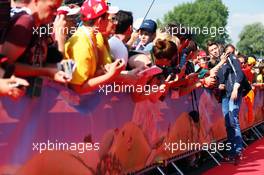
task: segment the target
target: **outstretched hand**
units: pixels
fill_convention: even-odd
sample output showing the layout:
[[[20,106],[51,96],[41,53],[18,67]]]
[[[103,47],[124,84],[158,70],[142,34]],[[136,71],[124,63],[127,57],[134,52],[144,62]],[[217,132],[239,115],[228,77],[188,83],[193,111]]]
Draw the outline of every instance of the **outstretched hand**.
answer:
[[[30,85],[29,84],[26,80],[12,76],[11,78],[7,79],[0,79],[0,85],[1,83],[0,90],[0,95],[3,95],[8,96],[16,100],[23,96],[25,93],[26,87]],[[15,85],[17,86],[14,86]]]

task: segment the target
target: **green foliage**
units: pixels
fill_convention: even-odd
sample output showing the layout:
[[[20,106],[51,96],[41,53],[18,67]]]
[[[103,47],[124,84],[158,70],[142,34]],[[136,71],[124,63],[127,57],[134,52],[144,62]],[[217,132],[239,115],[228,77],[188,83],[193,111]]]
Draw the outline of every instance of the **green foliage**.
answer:
[[[239,36],[240,40],[237,44],[238,50],[242,53],[246,55],[250,55],[253,54],[257,56],[263,56],[264,52],[264,25],[261,23],[253,23],[253,24],[245,26]]]
[[[231,40],[229,40],[229,36],[226,31],[227,20],[228,16],[228,11],[227,7],[223,4],[221,0],[197,0],[192,3],[184,3],[178,6],[175,6],[174,9],[165,14],[161,26],[165,26],[170,23],[178,23],[190,29],[192,33],[196,34],[194,37],[200,47],[205,47],[208,40],[212,40],[224,43]],[[221,28],[222,31],[217,30]]]

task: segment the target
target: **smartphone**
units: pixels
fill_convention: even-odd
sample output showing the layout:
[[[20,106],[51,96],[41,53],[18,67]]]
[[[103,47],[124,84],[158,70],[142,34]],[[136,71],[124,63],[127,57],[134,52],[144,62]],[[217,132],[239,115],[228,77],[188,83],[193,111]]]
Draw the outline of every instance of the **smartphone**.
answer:
[[[68,59],[70,60],[64,60],[59,63],[57,63],[57,69],[60,71],[62,71],[66,73],[68,78],[71,79],[72,79],[73,72],[74,72],[76,68],[76,64],[75,64],[74,60]]]
[[[24,85],[20,84],[17,82],[15,83],[10,83],[9,86],[13,88],[17,88],[21,89],[25,87]]]

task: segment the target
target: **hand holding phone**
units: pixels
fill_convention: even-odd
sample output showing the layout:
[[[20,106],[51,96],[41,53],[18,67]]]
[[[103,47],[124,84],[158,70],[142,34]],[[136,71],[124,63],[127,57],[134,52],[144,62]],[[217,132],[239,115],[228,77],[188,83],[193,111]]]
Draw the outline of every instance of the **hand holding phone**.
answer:
[[[59,71],[62,71],[66,73],[67,78],[72,79],[73,72],[75,71],[76,67],[75,61],[71,59],[67,59],[69,60],[64,60],[57,64],[57,67]]]
[[[226,52],[228,53],[224,52],[221,56],[220,58],[221,62],[225,63],[226,61],[227,63],[228,58],[230,55],[230,53]]]
[[[9,87],[13,88],[17,88],[21,89],[27,86],[24,86],[26,85],[20,84],[17,82],[13,82],[15,83],[11,83],[10,82]]]
[[[14,88],[21,88],[19,89],[29,86],[29,84],[26,80],[19,78],[18,78],[14,76],[12,76],[9,80],[8,85],[9,87]]]

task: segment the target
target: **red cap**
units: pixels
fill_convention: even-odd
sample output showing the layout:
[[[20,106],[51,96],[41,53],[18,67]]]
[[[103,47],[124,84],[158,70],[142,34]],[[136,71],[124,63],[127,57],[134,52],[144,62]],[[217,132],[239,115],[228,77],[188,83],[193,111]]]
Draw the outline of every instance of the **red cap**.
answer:
[[[105,0],[86,0],[83,4],[81,8],[80,13],[83,15],[82,20],[85,21],[89,20],[94,19],[102,15],[107,12],[108,13],[114,14],[118,12],[119,11],[118,7],[116,7],[108,6]]]
[[[200,57],[207,57],[206,52],[202,50],[200,50],[198,54]]]

